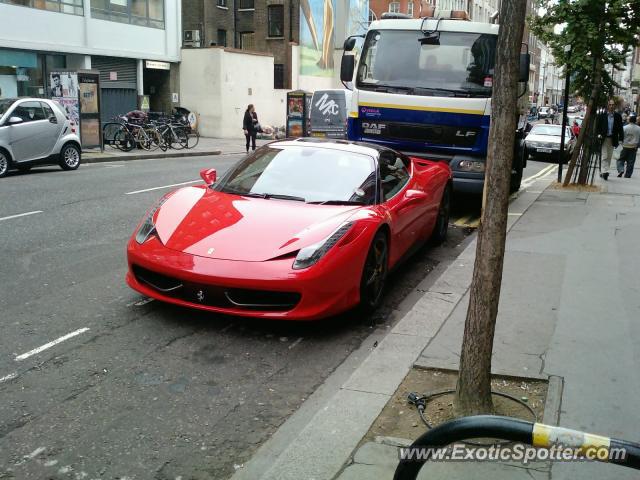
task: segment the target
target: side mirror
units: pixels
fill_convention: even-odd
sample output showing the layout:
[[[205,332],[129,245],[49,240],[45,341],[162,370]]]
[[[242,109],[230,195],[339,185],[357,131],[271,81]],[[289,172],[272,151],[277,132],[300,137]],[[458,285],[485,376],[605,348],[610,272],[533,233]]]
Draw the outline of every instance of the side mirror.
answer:
[[[215,183],[217,179],[217,174],[216,169],[212,168],[208,169],[203,169],[200,173],[201,178],[202,178],[207,186],[209,186]]]
[[[348,37],[345,41],[343,46],[344,50],[344,51],[349,52],[353,50],[356,44],[356,38],[354,37]]]
[[[51,115],[53,116],[50,116],[48,120],[49,120],[49,122],[53,124],[57,124],[58,123],[57,118],[55,115]]]
[[[23,119],[19,117],[15,116],[13,116],[9,118],[7,124],[10,125],[14,125],[18,124],[23,123]]]
[[[352,82],[355,68],[355,55],[343,55],[341,62],[341,68],[340,75],[341,81],[346,82]]]
[[[528,82],[529,80],[530,65],[531,57],[529,53],[520,53],[519,71],[519,75],[518,80],[520,82]]]

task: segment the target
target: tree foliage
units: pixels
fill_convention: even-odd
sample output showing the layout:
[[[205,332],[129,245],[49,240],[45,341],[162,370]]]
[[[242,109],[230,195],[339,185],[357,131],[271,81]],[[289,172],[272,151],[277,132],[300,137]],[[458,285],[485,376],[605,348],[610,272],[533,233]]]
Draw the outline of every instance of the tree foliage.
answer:
[[[574,93],[587,99],[594,90],[595,69],[596,62],[601,65],[601,85],[598,91],[603,95],[612,95],[614,87],[620,87],[612,79],[612,69],[620,70],[625,68],[626,60],[631,48],[640,42],[640,0],[536,0],[538,16],[529,17],[529,22],[532,32],[551,49],[557,65],[568,67],[572,75],[571,87]],[[564,51],[567,45],[571,47],[571,54]]]

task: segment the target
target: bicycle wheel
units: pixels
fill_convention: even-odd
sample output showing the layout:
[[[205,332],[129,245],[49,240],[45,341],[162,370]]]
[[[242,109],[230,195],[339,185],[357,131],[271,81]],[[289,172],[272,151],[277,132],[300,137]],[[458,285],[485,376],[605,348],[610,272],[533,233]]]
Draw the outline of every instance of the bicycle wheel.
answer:
[[[187,134],[185,129],[181,127],[171,127],[172,134],[173,140],[172,144],[172,148],[178,149],[182,149],[186,148],[187,143],[188,139]]]
[[[115,146],[122,151],[127,152],[132,151],[136,144],[134,137],[125,127],[121,125],[119,130],[115,133],[114,140]]]
[[[171,129],[165,126],[165,130],[161,132],[164,142],[166,149],[171,149],[175,148],[174,146],[174,142],[176,141],[175,137]]]
[[[136,142],[141,148],[145,150],[150,151],[152,147],[151,146],[152,143],[150,138],[142,127],[141,127],[136,130],[135,137]]]
[[[162,142],[161,137],[160,139],[156,129],[152,127],[147,127],[144,129],[144,133],[148,140],[149,146],[148,150],[153,151],[159,148]]]
[[[116,134],[121,127],[121,124],[117,123],[105,123],[103,126],[103,130],[102,132],[104,145],[108,145],[113,148],[117,148],[115,141]]]
[[[148,133],[157,149],[159,147],[163,152],[167,150],[167,146],[164,138],[162,134],[157,127],[154,127],[149,129]]]
[[[185,148],[189,149],[193,148],[198,145],[199,141],[199,133],[196,131],[191,130],[193,129],[187,129],[187,143]]]

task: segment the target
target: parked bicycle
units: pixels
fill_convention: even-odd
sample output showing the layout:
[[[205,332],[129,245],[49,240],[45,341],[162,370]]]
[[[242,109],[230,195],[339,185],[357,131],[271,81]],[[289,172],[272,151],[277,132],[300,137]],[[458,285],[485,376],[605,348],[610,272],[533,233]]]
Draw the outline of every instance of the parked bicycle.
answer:
[[[139,111],[133,111],[121,116],[116,117],[103,125],[103,136],[104,144],[128,152],[137,147],[149,151],[159,148],[164,151],[170,148],[175,149],[188,149],[193,148],[199,143],[199,133],[191,127],[184,113],[185,109],[177,109],[175,114],[171,117],[161,114],[149,114]]]

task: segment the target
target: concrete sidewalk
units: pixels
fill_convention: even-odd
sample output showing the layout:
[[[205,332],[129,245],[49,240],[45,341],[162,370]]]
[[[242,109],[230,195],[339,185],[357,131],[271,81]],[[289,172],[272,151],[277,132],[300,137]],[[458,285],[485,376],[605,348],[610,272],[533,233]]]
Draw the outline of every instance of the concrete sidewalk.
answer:
[[[525,377],[560,378],[561,410],[558,397],[559,425],[634,441],[639,441],[640,417],[637,408],[640,391],[640,321],[640,274],[640,178],[624,179],[610,178],[599,193],[570,192],[546,189],[554,175],[537,180],[510,205],[508,238],[499,315],[494,346],[493,372]],[[355,450],[365,434],[412,366],[457,368],[475,253],[474,241],[436,282],[427,289],[421,299],[349,376],[337,371],[322,387],[333,385],[332,396],[323,391],[323,401],[307,400],[314,413],[294,414],[258,452],[248,464],[239,469],[233,479],[367,479],[392,478],[397,456],[395,446],[369,443]],[[443,464],[422,471],[423,478],[538,478],[570,479],[637,478],[630,470],[612,465],[573,463],[534,466],[530,469],[485,465],[476,474],[469,464]]]
[[[165,152],[159,149],[152,151],[148,151],[140,149],[135,149],[129,152],[124,152],[106,145],[103,153],[96,149],[87,149],[83,150],[82,159],[83,163],[91,163],[135,160],[157,158],[176,158],[196,156],[218,155],[225,154],[240,154],[245,153],[245,141],[241,134],[238,139],[230,139],[202,137],[200,138],[197,146],[191,149],[184,149],[178,150],[170,149]],[[257,140],[256,144],[258,147],[268,142],[268,140]]]

